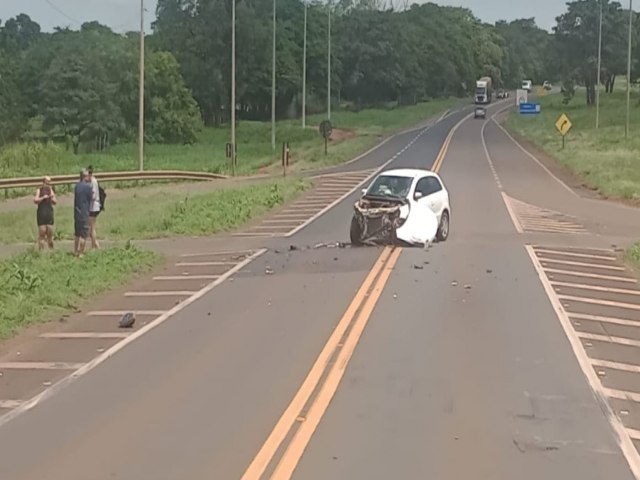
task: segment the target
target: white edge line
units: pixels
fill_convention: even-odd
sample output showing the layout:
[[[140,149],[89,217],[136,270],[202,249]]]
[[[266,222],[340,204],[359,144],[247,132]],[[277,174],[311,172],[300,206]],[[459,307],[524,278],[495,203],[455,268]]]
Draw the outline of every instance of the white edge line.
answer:
[[[525,248],[530,258],[552,306],[571,346],[581,369],[586,377],[596,399],[606,415],[612,428],[617,436],[619,446],[628,463],[631,470],[636,479],[640,479],[640,455],[636,449],[628,432],[609,404],[603,387],[596,373],[593,368],[580,340],[575,333],[568,317],[565,312],[552,287],[547,279],[542,266],[538,261],[532,247],[526,244]]]
[[[554,174],[537,158],[530,152],[523,147],[509,132],[492,117],[491,121],[523,152],[532,159],[550,176],[557,182],[566,190],[571,193],[574,197],[581,198],[579,194],[578,194],[561,180]]]
[[[237,251],[227,250],[229,251],[210,252],[196,253],[192,253],[180,254],[179,257],[184,258],[189,258],[205,256],[218,256],[239,255],[247,253],[251,253],[255,250],[235,250]]]
[[[265,248],[259,250],[226,272],[219,278],[209,284],[190,297],[141,328],[125,339],[117,343],[73,373],[57,382],[50,387],[34,397],[22,403],[13,410],[0,417],[0,427],[14,418],[31,409],[55,394],[69,383],[89,372],[146,333],[163,323],[174,315],[205,295],[260,256],[269,250]]]
[[[506,208],[514,226],[517,232],[521,234],[523,233],[523,229],[521,224],[514,211],[508,199],[508,197],[504,191],[501,191],[501,195]]]

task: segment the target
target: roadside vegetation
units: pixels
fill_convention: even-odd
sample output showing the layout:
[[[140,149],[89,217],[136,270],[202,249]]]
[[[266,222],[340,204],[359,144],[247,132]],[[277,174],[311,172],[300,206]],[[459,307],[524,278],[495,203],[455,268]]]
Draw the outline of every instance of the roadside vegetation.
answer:
[[[98,231],[100,238],[111,240],[134,240],[160,238],[174,236],[192,236],[209,235],[232,230],[295,198],[311,185],[308,181],[297,179],[282,180],[261,182],[249,185],[220,188],[207,193],[185,194],[158,191],[110,200],[105,211],[99,216]],[[35,208],[0,213],[0,244],[11,244],[23,242],[35,242],[37,235],[35,223]],[[73,210],[71,206],[60,206],[55,213],[55,239],[71,240],[73,233]]]
[[[304,2],[297,0],[279,2],[276,83],[277,146],[274,152],[271,145],[271,3],[260,0],[237,5],[237,66],[238,174],[250,174],[278,167],[282,142],[289,142],[294,169],[338,164],[371,147],[381,136],[418,123],[462,101],[469,102],[477,77],[491,73],[499,86],[516,86],[523,70],[543,75],[541,57],[551,36],[529,20],[486,25],[466,9],[430,4],[388,9],[379,4],[358,1],[333,7],[331,96],[334,137],[326,157],[317,125],[327,117],[327,79],[326,72],[327,4],[308,5],[307,98],[308,130],[301,129],[301,92]],[[138,34],[131,32],[121,35],[96,22],[85,23],[77,30],[62,28],[46,34],[35,21],[23,13],[0,25],[0,177],[70,174],[91,163],[98,171],[137,170],[138,94]],[[185,169],[230,174],[230,165],[225,153],[230,138],[229,3],[222,0],[182,2],[158,0],[153,31],[145,43],[145,136],[147,169]],[[509,46],[518,38],[535,41],[535,49],[522,42],[517,51]]]
[[[625,256],[628,261],[633,264],[636,269],[640,270],[640,241],[631,247],[625,252]]]
[[[600,117],[600,126],[596,130],[595,125],[596,112],[594,107],[575,100],[566,105],[561,94],[553,94],[539,99],[543,109],[539,116],[523,116],[514,111],[510,116],[506,125],[518,134],[534,143],[550,156],[580,176],[588,186],[597,190],[606,197],[624,199],[640,204],[640,122],[640,97],[634,87],[631,102],[630,133],[628,140],[624,138],[626,102],[626,96],[624,90],[616,89],[611,93],[601,92]],[[562,140],[555,127],[556,119],[565,112],[574,125],[566,138],[565,150],[562,149]]]
[[[31,250],[0,261],[0,281],[2,285],[0,289],[0,340],[8,338],[16,333],[20,328],[50,320],[55,317],[75,310],[91,297],[123,284],[130,280],[132,276],[142,274],[148,271],[160,262],[162,258],[156,253],[141,249],[130,244],[120,247],[109,248],[99,251],[89,251],[83,259],[77,259],[69,253],[60,251],[48,252],[44,254]]]

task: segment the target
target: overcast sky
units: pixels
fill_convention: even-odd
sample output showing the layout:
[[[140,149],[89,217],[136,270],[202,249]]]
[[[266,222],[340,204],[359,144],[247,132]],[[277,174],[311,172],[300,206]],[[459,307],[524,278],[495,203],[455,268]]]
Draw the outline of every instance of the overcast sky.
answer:
[[[86,21],[97,20],[119,32],[138,29],[139,21],[139,0],[0,0],[0,17],[3,21],[20,13],[25,13],[40,24],[44,30],[50,31],[56,26],[67,26],[75,28]],[[554,18],[565,11],[565,0],[438,0],[434,2],[443,5],[463,6],[472,9],[476,16],[487,22],[494,22],[499,19],[508,19],[535,17],[539,26],[549,29],[555,24]],[[154,16],[156,0],[144,0],[147,11],[147,31]]]

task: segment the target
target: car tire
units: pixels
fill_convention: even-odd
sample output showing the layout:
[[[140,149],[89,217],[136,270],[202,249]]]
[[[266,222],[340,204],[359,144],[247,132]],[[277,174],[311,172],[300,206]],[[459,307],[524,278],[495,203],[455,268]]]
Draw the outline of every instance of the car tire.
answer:
[[[442,242],[446,241],[449,235],[450,223],[450,218],[449,213],[446,209],[442,214],[439,226],[437,231],[436,238],[438,242]]]
[[[350,239],[351,245],[356,246],[362,246],[362,232],[358,221],[355,215],[352,218],[350,228]]]

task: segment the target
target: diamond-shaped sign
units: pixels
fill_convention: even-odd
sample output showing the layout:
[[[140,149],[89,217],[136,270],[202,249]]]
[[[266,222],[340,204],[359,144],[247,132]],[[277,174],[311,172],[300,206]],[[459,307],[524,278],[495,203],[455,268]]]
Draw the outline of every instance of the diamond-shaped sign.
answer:
[[[568,135],[567,134],[570,130],[572,128],[572,124],[570,120],[566,114],[562,113],[556,122],[555,125],[557,129],[560,133],[563,136]]]

